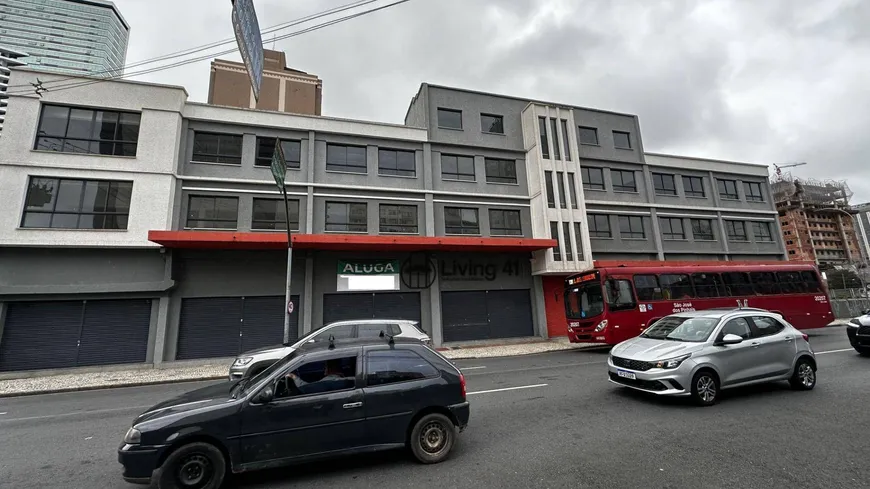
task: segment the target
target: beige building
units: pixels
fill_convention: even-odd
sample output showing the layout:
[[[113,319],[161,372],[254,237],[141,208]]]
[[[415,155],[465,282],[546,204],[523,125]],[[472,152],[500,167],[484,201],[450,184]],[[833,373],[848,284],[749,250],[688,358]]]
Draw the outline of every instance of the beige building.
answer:
[[[268,50],[264,50],[264,70],[259,101],[255,100],[244,63],[217,59],[211,63],[210,81],[208,103],[214,105],[277,111],[310,115],[321,115],[322,89],[322,80],[317,76],[286,67],[286,57],[284,52]]]

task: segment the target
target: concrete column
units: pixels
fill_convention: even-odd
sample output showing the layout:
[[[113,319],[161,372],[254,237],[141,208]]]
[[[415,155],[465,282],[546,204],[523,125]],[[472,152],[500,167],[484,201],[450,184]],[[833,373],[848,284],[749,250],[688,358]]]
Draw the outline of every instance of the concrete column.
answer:
[[[165,361],[166,339],[167,328],[169,320],[170,304],[170,296],[161,296],[158,301],[156,323],[154,326],[154,340],[152,356],[152,361],[154,365],[160,365]]]
[[[722,240],[724,247],[724,252],[726,255],[726,259],[730,261],[730,248],[727,234],[722,213],[723,212],[717,211],[717,219],[719,230],[720,236]],[[780,230],[780,236],[782,235]]]
[[[314,182],[315,167],[315,141],[316,135],[315,131],[309,131],[308,153],[307,158],[307,181],[309,184],[307,188],[305,224],[302,228],[300,217],[300,228],[307,234],[312,234],[314,230],[313,222],[314,218],[314,187],[310,184]]]
[[[715,206],[717,207],[721,207],[721,202],[718,190],[717,182],[712,171],[708,172],[708,178],[710,182],[711,190]]]
[[[243,135],[241,167],[247,170],[254,168],[255,164],[257,148],[257,138],[255,134],[251,133],[245,133]]]
[[[655,192],[654,185],[652,179],[652,175],[648,165],[644,164],[642,167],[642,171],[644,179],[644,184],[646,189],[647,197],[647,202],[651,203],[655,203]],[[675,187],[676,185],[676,177],[675,175]]]
[[[440,279],[436,274],[436,278],[432,286],[428,289],[430,296],[431,318],[431,329],[430,333],[434,346],[439,347],[443,344],[443,331],[441,311]]]
[[[314,270],[314,256],[306,256],[305,261],[305,283],[302,301],[302,309],[301,326],[302,330],[298,333],[300,338],[311,331],[312,327],[313,305]]]
[[[540,275],[533,276],[532,295],[532,303],[534,322],[534,326],[541,338],[548,339],[548,332],[545,305],[545,298],[543,292],[542,276]]]
[[[650,215],[652,226],[652,231],[656,248],[658,260],[662,261],[665,260],[665,257],[663,249],[663,243],[657,214],[657,210],[655,208],[651,208],[651,215]]]
[[[432,193],[426,193],[425,196],[424,210],[425,218],[425,236],[435,236],[435,222],[434,201],[434,197]]]

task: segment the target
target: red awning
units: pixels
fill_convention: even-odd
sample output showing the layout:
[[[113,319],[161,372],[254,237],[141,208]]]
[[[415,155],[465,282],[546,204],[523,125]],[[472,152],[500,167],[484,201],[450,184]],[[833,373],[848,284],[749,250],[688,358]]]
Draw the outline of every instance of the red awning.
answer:
[[[294,234],[292,238],[294,249],[307,249],[349,251],[403,251],[528,252],[551,248],[557,246],[557,240],[548,239],[460,237],[456,236],[444,237],[409,236],[385,236],[334,234]],[[169,248],[204,249],[287,249],[287,233],[269,233],[210,231],[169,231],[151,230],[148,235],[149,240]]]

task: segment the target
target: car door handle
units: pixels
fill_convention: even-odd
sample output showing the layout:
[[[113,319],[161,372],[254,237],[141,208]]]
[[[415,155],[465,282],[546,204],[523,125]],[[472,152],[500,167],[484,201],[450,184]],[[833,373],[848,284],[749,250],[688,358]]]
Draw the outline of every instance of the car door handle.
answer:
[[[749,345],[753,348],[756,348],[761,345],[760,344],[759,342],[754,342]]]
[[[353,403],[349,403],[343,404],[343,408],[346,409],[352,409],[360,407],[362,407],[363,403],[361,402],[355,402]]]
[[[789,342],[790,342],[794,340],[794,338],[792,337],[787,337],[782,341]]]

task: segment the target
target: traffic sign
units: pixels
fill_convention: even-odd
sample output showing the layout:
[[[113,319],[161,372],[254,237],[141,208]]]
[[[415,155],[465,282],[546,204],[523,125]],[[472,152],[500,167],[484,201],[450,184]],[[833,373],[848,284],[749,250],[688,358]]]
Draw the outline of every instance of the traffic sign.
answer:
[[[290,301],[288,301],[288,306],[287,308],[288,314],[292,314],[294,310],[294,304],[292,300]]]
[[[259,100],[260,89],[262,83],[264,59],[263,45],[259,26],[254,6],[252,0],[231,0],[233,5],[232,16],[232,22],[238,46],[249,76],[255,100]]]
[[[285,178],[287,166],[283,149],[280,139],[277,139],[275,148],[270,166],[272,175],[276,183],[280,189],[284,189],[285,185]]]

